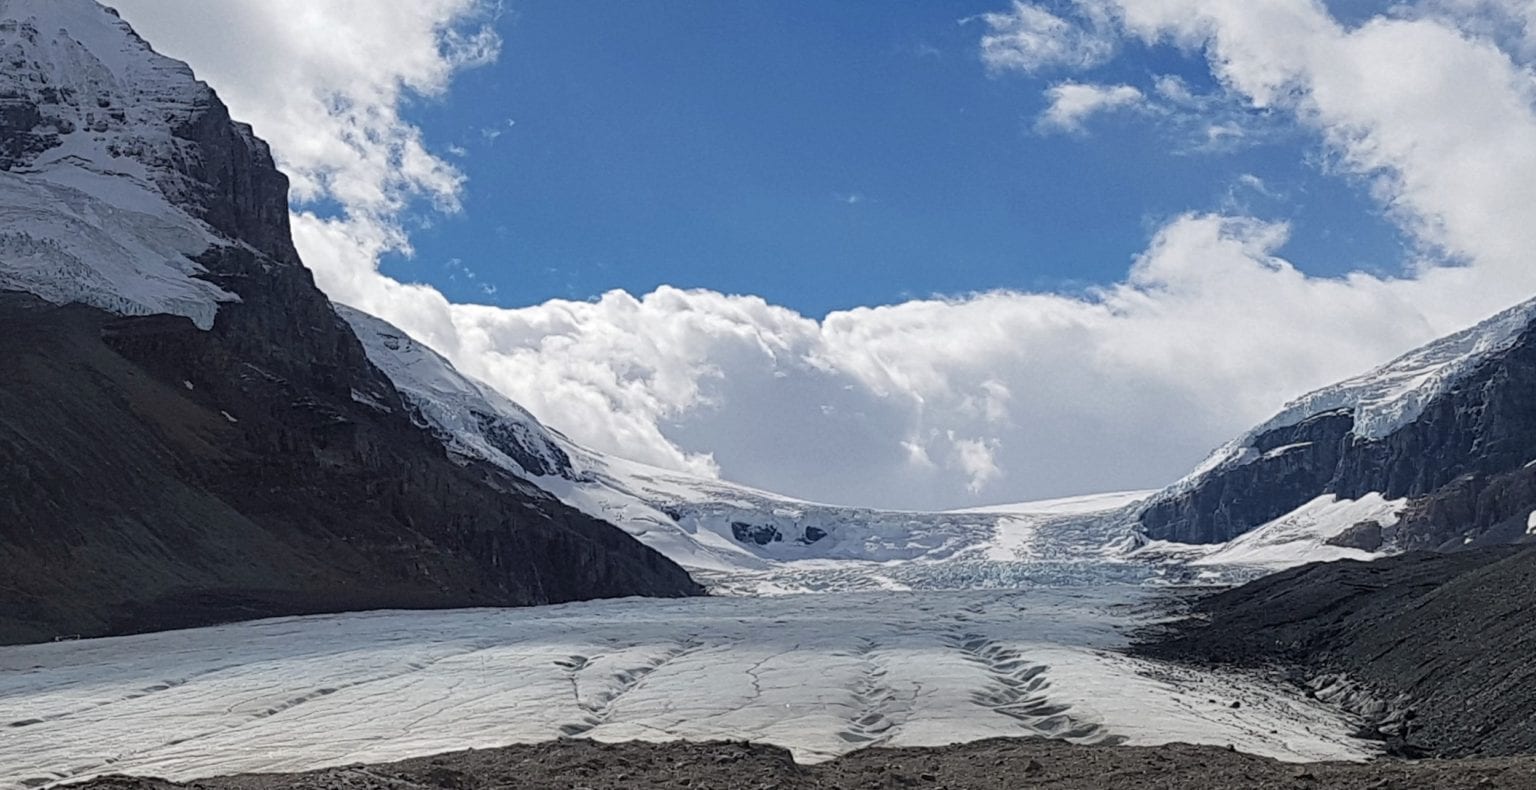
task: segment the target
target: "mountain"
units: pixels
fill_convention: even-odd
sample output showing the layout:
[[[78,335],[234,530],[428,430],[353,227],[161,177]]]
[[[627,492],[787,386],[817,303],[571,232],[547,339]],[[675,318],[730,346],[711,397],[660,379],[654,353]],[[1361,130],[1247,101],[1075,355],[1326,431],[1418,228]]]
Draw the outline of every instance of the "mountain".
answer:
[[[977,574],[998,574],[997,562],[1030,565],[997,582],[1066,578],[1062,564],[1089,566],[1122,580],[1162,575],[1231,578],[1228,569],[1285,567],[1318,560],[1364,559],[1419,547],[1511,542],[1525,538],[1536,501],[1536,473],[1526,467],[1536,455],[1536,402],[1524,397],[1536,369],[1531,327],[1536,301],[1507,311],[1472,329],[1434,342],[1372,372],[1301,397],[1272,419],[1223,447],[1190,476],[1162,490],[941,513],[908,513],[824,505],[612,458],[579,446],[489,387],[460,373],[445,359],[379,318],[341,306],[372,362],[384,371],[427,426],[464,462],[485,463],[530,481],[590,515],[612,521],[676,561],[708,576],[777,568],[779,577],[755,590],[783,589],[786,564],[801,560],[907,564],[862,582],[900,586],[912,584],[917,562],[931,584],[977,584]],[[1160,566],[1139,576],[1115,576],[1111,569],[1136,564]],[[852,583],[820,578],[815,588]]]
[[[418,417],[463,463],[486,464],[530,481],[590,515],[616,524],[686,567],[707,572],[737,572],[759,570],[798,560],[906,561],[1100,559],[1102,546],[1123,534],[1107,519],[1095,518],[1098,513],[1120,509],[1148,493],[1136,492],[945,513],[887,511],[812,503],[724,481],[700,478],[608,456],[578,445],[485,384],[458,372],[449,361],[382,319],[339,305],[338,311],[357,333],[370,360],[390,379]]]
[[[0,0],[0,337],[0,618],[0,643],[195,625],[238,618],[365,608],[536,604],[598,597],[696,594],[701,590],[680,567],[613,527],[490,464],[457,464],[368,355],[298,259],[288,229],[287,184],[267,149],[185,65],[158,55],[111,11],[86,0]]]
[[[1110,568],[1139,563],[1161,567],[1146,574],[1231,578],[1228,569],[1285,567],[1318,560],[1363,559],[1416,548],[1511,542],[1525,539],[1536,497],[1536,401],[1527,396],[1536,380],[1535,300],[1466,331],[1441,339],[1365,375],[1311,393],[1224,447],[1188,477],[1162,490],[941,513],[907,513],[822,505],[608,457],[574,443],[489,387],[457,372],[448,361],[382,320],[345,307],[338,309],[361,338],[367,354],[457,458],[483,462],[529,480],[590,515],[614,522],[685,566],[704,573],[742,573],[800,560],[922,563],[933,578],[971,585],[996,567],[962,569],[966,562],[1031,564],[1017,579],[1062,578],[1061,562]],[[881,571],[882,583],[906,585],[912,576],[904,571]]]
[[[1139,529],[1150,539],[1192,544],[1227,542],[1323,497],[1346,501],[1392,502],[1386,512],[1357,522],[1335,539],[1367,551],[1453,548],[1530,540],[1536,500],[1536,308],[1535,299],[1508,310],[1476,326],[1427,345],[1362,376],[1316,391],[1295,401],[1271,419],[1222,448],[1187,478],[1146,500],[1138,514]]]
[[[505,605],[636,594],[680,595],[700,592],[684,567],[722,588],[760,591],[995,584],[1219,576],[1226,567],[1263,567],[1527,538],[1536,504],[1536,409],[1527,395],[1536,376],[1535,301],[1351,380],[1310,394],[1222,449],[1169,489],[944,513],[898,512],[820,504],[617,459],[580,446],[383,320],[327,301],[299,260],[287,227],[286,183],[266,148],[185,65],[157,55],[113,13],[87,0],[0,0],[0,308],[0,371],[0,595],[0,641],[189,625],[248,616],[388,606]]]

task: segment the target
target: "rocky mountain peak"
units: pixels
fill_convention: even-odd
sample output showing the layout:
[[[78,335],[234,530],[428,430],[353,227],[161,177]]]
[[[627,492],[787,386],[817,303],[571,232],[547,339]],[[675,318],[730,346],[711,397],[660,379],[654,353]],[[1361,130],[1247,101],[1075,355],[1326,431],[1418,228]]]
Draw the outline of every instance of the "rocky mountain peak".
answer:
[[[1297,399],[1272,418],[1221,449],[1191,475],[1143,503],[1138,522],[1148,537],[1186,543],[1217,543],[1230,540],[1327,493],[1353,500],[1371,494],[1413,501],[1386,540],[1396,548],[1446,548],[1525,539],[1525,522],[1536,505],[1536,403],[1528,396],[1536,382],[1536,299],[1506,310],[1473,327],[1432,342],[1366,374],[1331,385]]]
[[[203,270],[194,260],[211,246],[238,243],[282,265],[299,263],[288,232],[287,179],[276,170],[270,151],[246,125],[232,122],[225,104],[185,64],[157,53],[113,11],[88,0],[0,0],[0,177],[0,218],[8,230],[0,240],[0,286],[31,291],[55,302],[79,301],[126,314],[165,312],[187,315],[206,328],[218,304],[233,295],[196,278]]]
[[[288,229],[287,184],[266,148],[185,65],[157,54],[114,13],[88,0],[0,0],[0,338],[0,520],[0,589],[10,591],[0,618],[0,643],[193,625],[248,617],[355,609],[520,605],[616,596],[696,594],[701,590],[682,569],[605,522],[585,516],[510,473],[455,463],[441,440],[419,424],[297,257]]]

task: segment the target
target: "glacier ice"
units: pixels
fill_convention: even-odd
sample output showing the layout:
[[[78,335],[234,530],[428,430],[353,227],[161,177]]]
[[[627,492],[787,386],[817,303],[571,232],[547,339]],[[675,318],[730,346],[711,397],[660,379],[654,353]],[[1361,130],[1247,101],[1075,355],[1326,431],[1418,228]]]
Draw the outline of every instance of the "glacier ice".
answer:
[[[619,600],[523,609],[361,613],[271,620],[138,636],[0,648],[0,787],[38,786],[108,773],[152,774],[177,779],[249,771],[290,771],[572,736],[603,740],[746,739],[786,746],[801,760],[821,760],[868,745],[936,745],[1001,736],[1046,734],[1086,743],[1214,743],[1288,760],[1365,759],[1373,747],[1349,737],[1350,723],[1296,692],[1230,672],[1182,670],[1118,654],[1127,629],[1149,622],[1141,587],[1102,585],[1091,588],[813,595],[768,599]]]

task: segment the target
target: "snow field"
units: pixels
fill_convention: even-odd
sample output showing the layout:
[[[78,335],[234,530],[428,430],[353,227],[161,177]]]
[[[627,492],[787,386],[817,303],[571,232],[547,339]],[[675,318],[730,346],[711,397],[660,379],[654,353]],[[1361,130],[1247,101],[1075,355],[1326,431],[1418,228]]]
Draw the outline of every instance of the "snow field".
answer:
[[[1350,724],[1316,704],[1238,675],[1175,669],[1111,652],[1125,641],[1124,628],[1146,622],[1130,605],[1146,593],[1124,586],[1023,592],[875,593],[665,601],[630,599],[527,609],[368,613],[281,619],[159,634],[0,649],[0,787],[34,787],[116,771],[181,779],[246,771],[290,771],[572,736],[603,740],[748,739],[786,746],[802,761],[816,761],[870,745],[935,745],[999,736],[1051,735],[1085,743],[1187,741],[1222,744],[1290,760],[1363,759],[1370,748],[1348,737]]]

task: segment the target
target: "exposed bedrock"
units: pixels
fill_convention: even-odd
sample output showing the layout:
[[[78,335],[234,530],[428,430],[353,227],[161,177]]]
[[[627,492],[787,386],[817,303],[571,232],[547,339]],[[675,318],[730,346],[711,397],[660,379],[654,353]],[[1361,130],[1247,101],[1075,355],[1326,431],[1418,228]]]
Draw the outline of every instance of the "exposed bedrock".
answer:
[[[260,298],[220,311],[220,325],[205,333],[181,317],[116,318],[83,306],[54,307],[17,293],[0,296],[0,364],[0,503],[0,643],[170,628],[265,616],[388,607],[418,608],[534,604],[613,596],[697,594],[701,589],[677,566],[610,525],[585,516],[500,470],[455,464],[431,435],[413,424],[388,383],[366,366],[344,326],[315,327],[311,344],[259,344],[245,333],[262,324]]]
[[[1416,419],[1379,440],[1365,440],[1353,434],[1353,418],[1348,410],[1318,414],[1298,424],[1259,435],[1252,444],[1252,461],[1220,468],[1183,493],[1154,500],[1140,515],[1141,527],[1149,537],[1189,543],[1221,543],[1283,515],[1325,493],[1353,499],[1372,492],[1415,500],[1398,526],[1386,535],[1395,546],[1405,549],[1477,544],[1524,539],[1525,519],[1536,507],[1536,471],[1525,468],[1536,456],[1536,331],[1528,327],[1511,347],[1490,357],[1428,404]]]
[[[36,5],[59,20],[0,22],[0,167],[12,178],[37,178],[38,168],[93,170],[85,182],[157,192],[226,239],[198,257],[206,278],[239,299],[221,304],[207,331],[178,315],[119,317],[87,306],[54,306],[26,293],[0,292],[0,601],[0,643],[200,625],[243,618],[370,608],[520,605],[631,595],[676,596],[703,592],[681,568],[620,530],[566,506],[522,479],[485,464],[457,463],[376,366],[297,257],[288,225],[287,183],[268,151],[185,66],[155,54],[119,20],[94,4],[64,0]],[[73,142],[99,159],[44,160],[68,129],[88,127],[91,136]],[[59,19],[82,29],[60,31]]]

